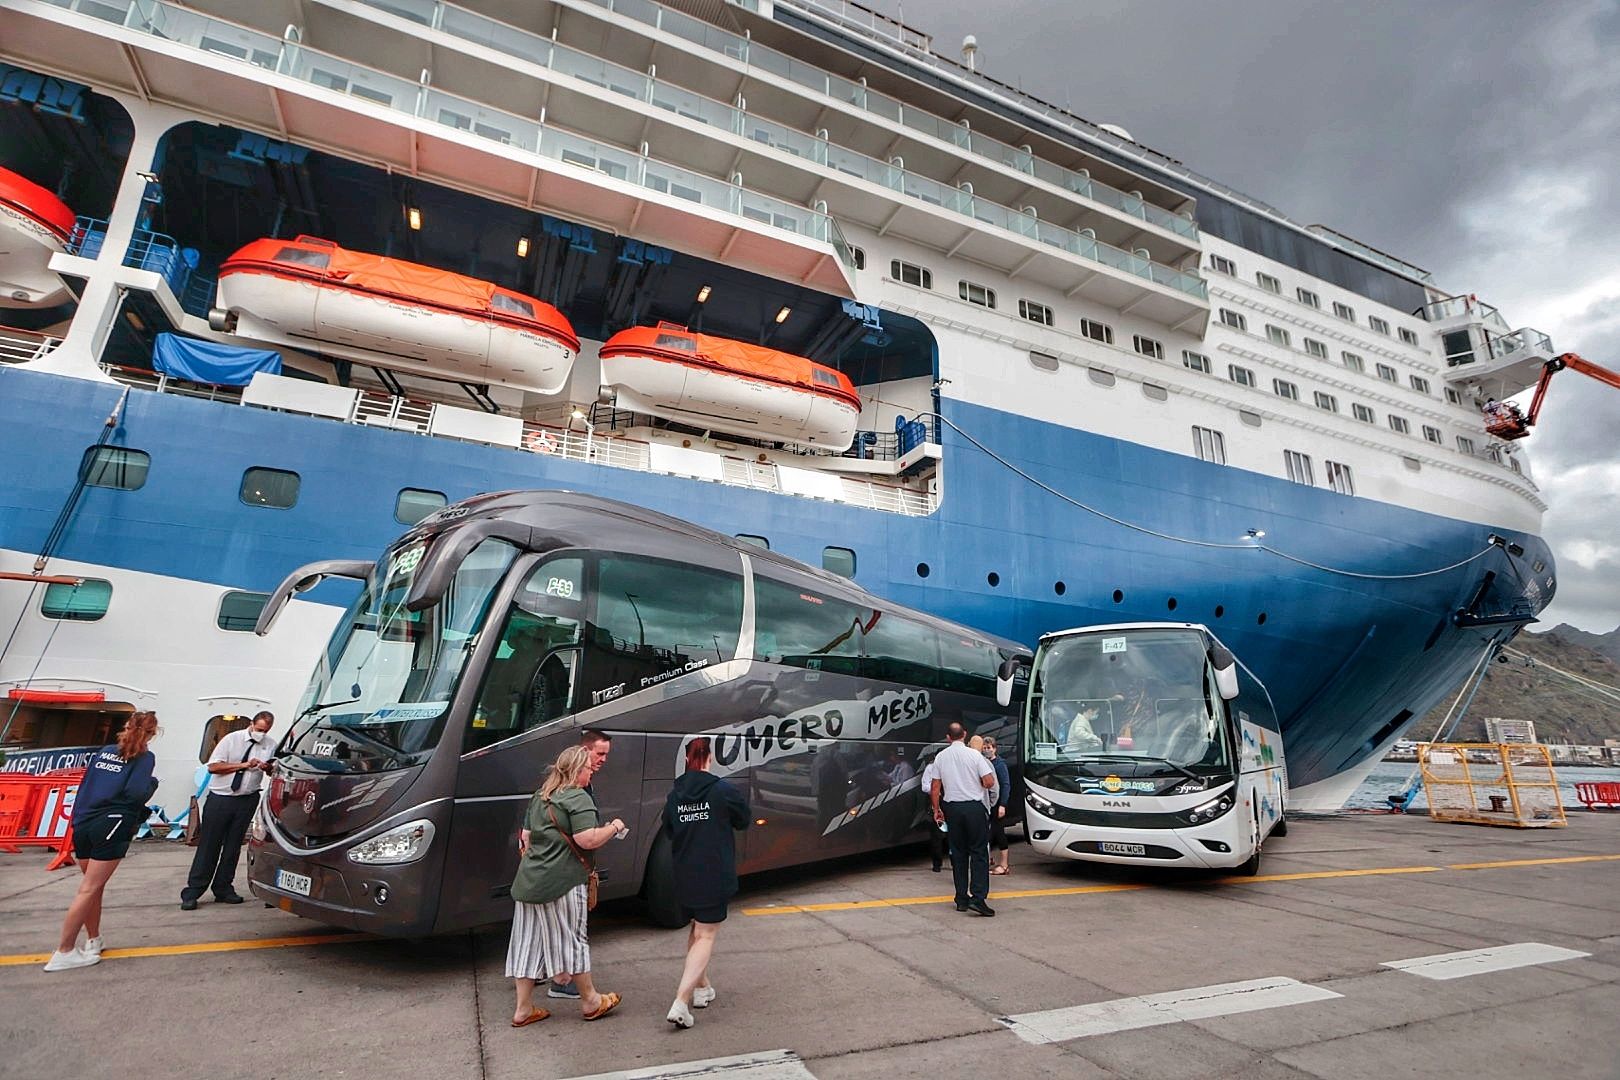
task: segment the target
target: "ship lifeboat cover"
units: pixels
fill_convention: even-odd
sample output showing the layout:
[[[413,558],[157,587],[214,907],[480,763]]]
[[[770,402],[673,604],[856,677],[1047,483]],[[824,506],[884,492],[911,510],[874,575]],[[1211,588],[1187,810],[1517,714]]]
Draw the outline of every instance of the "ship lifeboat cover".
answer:
[[[26,216],[47,229],[64,245],[74,229],[76,219],[73,211],[50,191],[5,168],[0,168],[0,205]]]
[[[839,371],[802,356],[726,338],[693,333],[677,326],[635,327],[616,333],[601,348],[604,382],[620,389],[622,406],[733,433],[810,444],[829,449],[846,449],[852,441],[861,406],[859,395],[850,379]]]

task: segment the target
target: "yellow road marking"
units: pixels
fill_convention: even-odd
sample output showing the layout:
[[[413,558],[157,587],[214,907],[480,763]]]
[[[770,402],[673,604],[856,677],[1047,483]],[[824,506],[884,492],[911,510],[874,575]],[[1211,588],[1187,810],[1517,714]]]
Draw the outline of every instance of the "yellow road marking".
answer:
[[[1248,884],[1442,872],[1446,870],[1471,870],[1620,860],[1620,854],[1598,855],[1503,861],[1437,866],[1384,867],[1304,872],[1211,879],[1211,884]],[[949,903],[954,902],[954,896],[921,896],[911,897],[744,908],[741,914],[753,916],[847,911]],[[996,890],[991,897],[996,900],[1049,896],[1062,896],[1142,890],[1159,887],[1150,883],[1111,884],[1020,890]]]
[[[373,939],[371,935],[355,933],[342,934],[326,934],[194,943],[188,944],[107,949],[102,955],[102,960],[244,951],[344,943]],[[0,967],[42,964],[49,960],[51,953],[0,955]]]

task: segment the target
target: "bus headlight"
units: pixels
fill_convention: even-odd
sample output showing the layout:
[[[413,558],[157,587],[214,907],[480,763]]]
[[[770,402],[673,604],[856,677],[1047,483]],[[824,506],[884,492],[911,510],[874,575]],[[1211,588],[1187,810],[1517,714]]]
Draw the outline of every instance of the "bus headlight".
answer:
[[[1234,804],[1233,792],[1229,791],[1219,798],[1203,804],[1184,814],[1184,820],[1191,825],[1196,825],[1206,823],[1230,811]]]
[[[395,827],[359,843],[349,850],[347,859],[358,864],[373,865],[403,864],[415,861],[425,854],[433,839],[435,828],[429,820],[417,820]]]
[[[1031,792],[1026,792],[1026,799],[1029,806],[1038,813],[1049,817],[1054,816],[1056,808],[1051,802]]]

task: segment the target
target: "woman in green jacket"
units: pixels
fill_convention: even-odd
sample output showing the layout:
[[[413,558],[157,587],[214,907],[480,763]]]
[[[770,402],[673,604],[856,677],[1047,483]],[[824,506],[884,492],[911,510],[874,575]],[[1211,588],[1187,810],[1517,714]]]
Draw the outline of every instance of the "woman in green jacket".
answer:
[[[600,826],[594,802],[584,789],[594,773],[593,759],[588,749],[576,745],[561,752],[529,805],[519,843],[523,851],[511,891],[515,908],[505,974],[516,981],[516,1008],[511,1025],[519,1028],[547,1018],[549,1011],[532,1004],[536,982],[556,977],[565,982],[571,978],[579,990],[583,1020],[596,1020],[613,1010],[622,1001],[618,993],[597,991],[591,978],[587,930],[589,853],[628,830],[619,818]]]

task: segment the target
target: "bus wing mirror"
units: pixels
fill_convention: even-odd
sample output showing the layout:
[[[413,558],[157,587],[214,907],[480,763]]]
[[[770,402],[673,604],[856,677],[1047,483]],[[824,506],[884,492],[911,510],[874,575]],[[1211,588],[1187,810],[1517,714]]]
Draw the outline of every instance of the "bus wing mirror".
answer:
[[[1216,644],[1209,648],[1209,660],[1214,670],[1217,688],[1223,700],[1228,701],[1236,699],[1240,693],[1235,656],[1222,645]]]
[[[375,569],[375,563],[358,560],[327,560],[309,564],[299,568],[285,578],[267,600],[255,624],[254,633],[261,637],[268,633],[280,612],[295,593],[305,592],[330,576],[365,581]]]
[[[1025,657],[1010,657],[1002,662],[999,668],[996,683],[996,699],[999,706],[1006,707],[1011,703],[1013,686],[1020,668],[1027,669],[1029,662]]]

